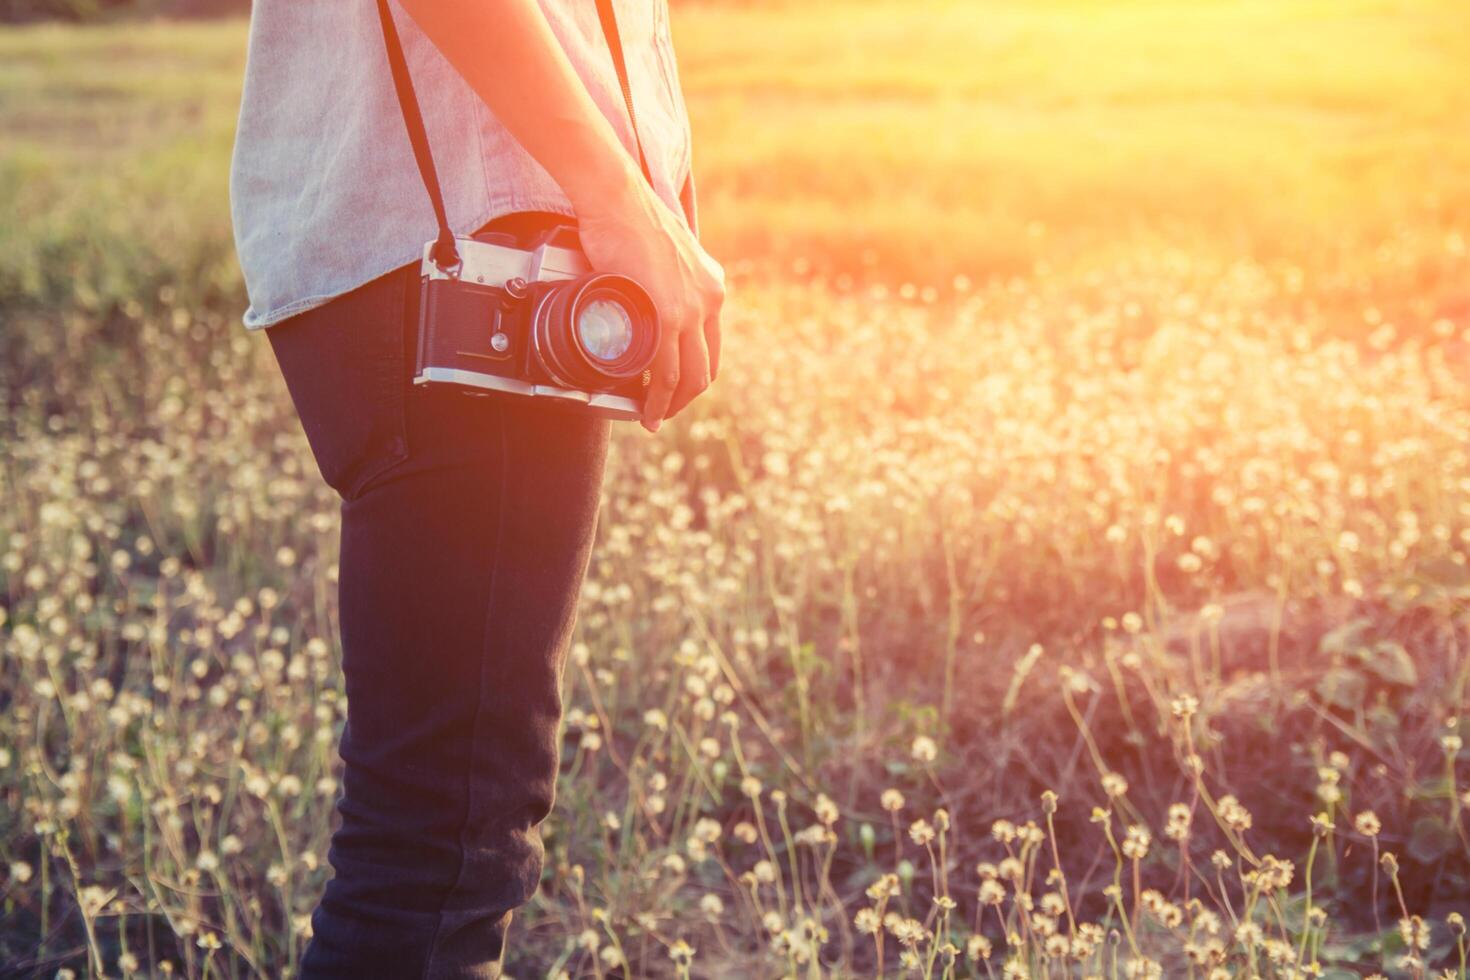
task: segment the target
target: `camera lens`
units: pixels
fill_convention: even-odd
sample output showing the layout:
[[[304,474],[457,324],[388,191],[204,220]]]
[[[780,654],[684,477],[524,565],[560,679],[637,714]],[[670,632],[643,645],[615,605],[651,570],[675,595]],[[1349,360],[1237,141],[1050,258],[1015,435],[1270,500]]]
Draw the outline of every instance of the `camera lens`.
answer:
[[[594,274],[574,280],[546,283],[535,308],[532,337],[535,354],[544,370],[557,384],[570,389],[605,390],[637,377],[649,366],[657,349],[660,331],[656,311],[647,293],[636,282],[626,277],[608,274]]]
[[[595,358],[601,361],[616,362],[633,344],[634,328],[631,315],[623,305],[610,298],[600,298],[589,301],[578,313],[576,327],[584,348]]]

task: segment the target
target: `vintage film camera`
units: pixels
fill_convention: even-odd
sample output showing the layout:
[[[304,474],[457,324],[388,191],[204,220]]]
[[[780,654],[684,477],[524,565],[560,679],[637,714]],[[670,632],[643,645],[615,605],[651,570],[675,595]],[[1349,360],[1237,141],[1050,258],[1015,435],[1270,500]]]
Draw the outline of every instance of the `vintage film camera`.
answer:
[[[426,243],[423,258],[415,384],[453,384],[469,392],[499,392],[538,397],[614,419],[638,419],[661,332],[655,307],[644,289],[626,276],[593,273],[579,247],[574,229],[563,226],[547,231],[528,251],[518,247],[514,236],[490,233],[455,240],[460,265],[444,268],[434,259],[435,242]]]

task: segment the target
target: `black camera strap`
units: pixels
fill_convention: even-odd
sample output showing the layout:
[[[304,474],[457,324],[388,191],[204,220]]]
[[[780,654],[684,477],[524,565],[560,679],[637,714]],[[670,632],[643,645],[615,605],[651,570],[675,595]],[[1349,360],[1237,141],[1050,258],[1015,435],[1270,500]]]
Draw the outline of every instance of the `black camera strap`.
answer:
[[[596,0],[601,25],[610,53],[623,97],[633,135],[641,170],[651,187],[653,180],[641,141],[620,36],[618,29],[612,0]]]
[[[431,254],[433,261],[445,270],[460,268],[462,264],[447,217],[443,197],[420,109],[397,30],[386,0],[377,0],[391,75],[416,162],[433,207],[438,227],[438,235]]]
[[[457,270],[462,263],[449,222],[420,107],[413,85],[399,35],[387,0],[377,0],[390,71],[416,163],[435,213],[438,234],[430,256],[441,269]],[[608,46],[628,114],[642,173],[651,186],[653,181],[639,134],[625,61],[612,0],[596,0],[600,23]]]

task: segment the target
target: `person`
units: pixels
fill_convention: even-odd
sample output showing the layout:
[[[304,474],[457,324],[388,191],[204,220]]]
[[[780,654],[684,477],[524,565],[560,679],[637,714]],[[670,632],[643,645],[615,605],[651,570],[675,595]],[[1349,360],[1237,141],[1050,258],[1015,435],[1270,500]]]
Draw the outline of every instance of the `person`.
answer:
[[[467,397],[448,386],[411,384],[419,255],[437,229],[395,95],[378,10],[371,0],[255,0],[231,178],[231,213],[249,300],[245,326],[266,331],[322,477],[342,498],[339,605],[347,716],[339,748],[346,770],[329,857],[334,873],[315,912],[300,975],[309,978],[475,978],[499,976],[511,915],[537,888],[544,861],[538,826],[552,808],[558,767],[560,683],[578,595],[593,541],[609,422],[518,396]],[[391,4],[455,235],[497,230],[523,241],[572,218],[591,266],[638,280],[653,299],[663,329],[640,422],[652,432],[707,388],[719,372],[723,273],[697,241],[689,127],[672,51],[666,0],[611,0],[632,99],[624,100],[596,0],[396,0]]]

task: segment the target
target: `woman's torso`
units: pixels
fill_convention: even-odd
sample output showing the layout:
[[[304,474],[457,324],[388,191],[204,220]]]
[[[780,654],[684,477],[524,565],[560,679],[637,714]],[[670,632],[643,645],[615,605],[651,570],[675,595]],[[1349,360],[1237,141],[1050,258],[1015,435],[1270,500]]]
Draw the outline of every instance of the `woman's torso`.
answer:
[[[251,302],[245,325],[261,328],[314,306],[417,258],[424,243],[436,234],[433,213],[413,158],[389,73],[377,9],[373,0],[254,0],[245,82],[231,173],[231,202],[237,248]],[[518,144],[406,14],[391,4],[420,102],[452,227],[463,235],[499,215],[519,211],[572,212],[561,189]],[[659,195],[694,221],[686,185],[690,172],[690,134],[669,31],[667,0],[614,0],[641,141]],[[635,143],[594,0],[539,0],[550,25],[591,95],[632,153]]]

